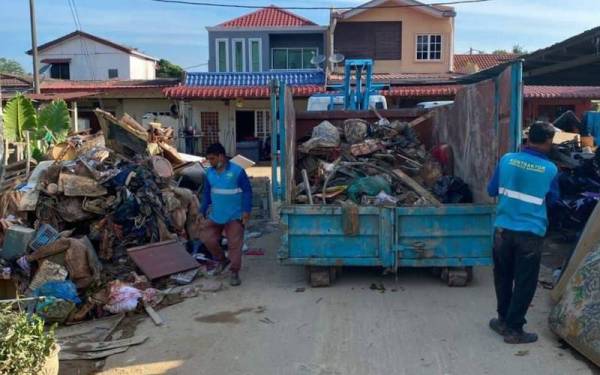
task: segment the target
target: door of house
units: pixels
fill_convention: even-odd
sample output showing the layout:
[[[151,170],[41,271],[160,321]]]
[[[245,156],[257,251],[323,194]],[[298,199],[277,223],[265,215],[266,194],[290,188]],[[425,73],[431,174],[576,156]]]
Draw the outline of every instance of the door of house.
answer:
[[[208,147],[212,144],[219,142],[219,112],[200,112],[200,154],[204,155]]]

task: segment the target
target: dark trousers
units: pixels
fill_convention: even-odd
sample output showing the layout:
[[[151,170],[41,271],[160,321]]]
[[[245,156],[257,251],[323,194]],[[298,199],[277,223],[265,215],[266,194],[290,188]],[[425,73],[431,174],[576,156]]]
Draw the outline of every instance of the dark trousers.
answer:
[[[504,320],[510,329],[521,330],[526,321],[525,316],[536,291],[540,267],[543,238],[528,232],[520,232],[503,229],[496,229],[493,254],[494,264],[494,278],[497,301],[497,310],[499,319]]]
[[[221,235],[224,230],[228,243],[228,256],[231,263],[230,270],[234,272],[239,272],[241,268],[242,258],[242,250],[244,239],[244,227],[240,220],[233,220],[225,224],[218,224],[208,220],[201,232],[200,237],[206,247],[214,258],[219,261],[224,261],[225,257],[222,249],[220,245]]]

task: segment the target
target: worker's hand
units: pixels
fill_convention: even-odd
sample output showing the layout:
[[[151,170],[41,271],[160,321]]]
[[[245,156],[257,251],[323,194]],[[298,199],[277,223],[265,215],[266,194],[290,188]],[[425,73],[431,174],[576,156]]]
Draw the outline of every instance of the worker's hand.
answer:
[[[245,227],[247,225],[250,219],[250,213],[246,212],[245,211],[242,215],[242,223]]]

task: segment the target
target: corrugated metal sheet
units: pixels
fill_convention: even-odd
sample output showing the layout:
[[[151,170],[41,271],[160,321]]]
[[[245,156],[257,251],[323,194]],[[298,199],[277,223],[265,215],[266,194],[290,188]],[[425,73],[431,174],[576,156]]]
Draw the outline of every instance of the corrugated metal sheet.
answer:
[[[325,76],[322,71],[310,70],[305,70],[301,71],[269,72],[245,73],[208,73],[204,72],[198,73],[187,73],[185,86],[228,86],[232,87],[251,86],[269,86],[271,81],[275,79],[290,85],[315,85],[324,84],[325,80]]]

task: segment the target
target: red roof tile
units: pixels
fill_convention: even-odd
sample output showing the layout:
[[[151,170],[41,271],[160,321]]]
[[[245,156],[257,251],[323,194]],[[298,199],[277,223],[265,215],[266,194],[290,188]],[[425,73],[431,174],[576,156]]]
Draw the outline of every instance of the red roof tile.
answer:
[[[273,5],[272,5],[220,24],[216,27],[231,28],[248,28],[271,27],[287,27],[310,26],[314,26],[318,25],[309,20],[285,10]]]
[[[219,87],[220,86],[177,86],[164,89],[163,92],[168,98],[183,99],[223,99],[246,98],[268,98],[270,94],[270,90],[268,86]],[[313,85],[305,85],[301,86],[289,86],[292,90],[293,96],[303,97],[307,97],[313,94],[324,91],[323,86]]]
[[[596,86],[548,86],[526,85],[524,88],[524,97],[527,98],[563,99],[600,99],[600,87]]]
[[[393,97],[421,97],[442,96],[453,97],[462,86],[460,85],[424,85],[422,86],[393,86],[388,90],[384,91],[383,95]]]
[[[12,88],[28,88],[32,86],[32,81],[31,77],[8,73],[0,73],[0,85],[3,89]]]
[[[475,72],[470,70],[470,65],[479,68],[475,71],[484,70],[517,58],[521,55],[515,54],[454,54],[454,72],[468,74]]]

